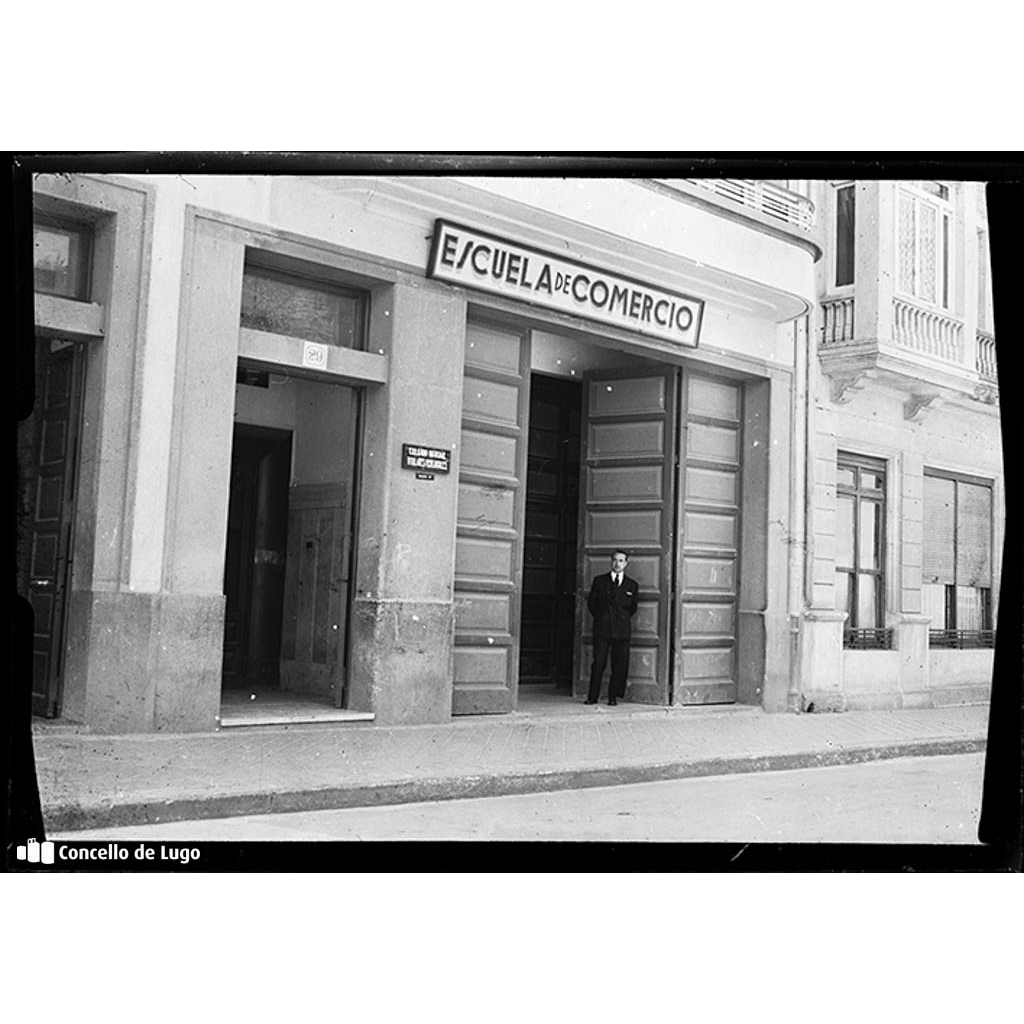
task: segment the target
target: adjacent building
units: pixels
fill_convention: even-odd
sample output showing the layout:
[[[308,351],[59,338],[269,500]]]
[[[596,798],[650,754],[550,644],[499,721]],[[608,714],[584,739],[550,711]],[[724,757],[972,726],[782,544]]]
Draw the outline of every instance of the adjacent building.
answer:
[[[443,722],[455,715],[512,713],[529,687],[578,696],[587,686],[590,638],[582,597],[615,548],[625,548],[642,590],[626,700],[659,705],[746,703],[772,711],[918,706],[986,698],[990,675],[1004,503],[982,187],[974,183],[390,176],[70,175],[39,175],[34,182],[37,406],[18,432],[23,477],[18,586],[35,609],[35,710],[105,732],[214,730],[232,696],[270,693],[333,705],[385,724]]]

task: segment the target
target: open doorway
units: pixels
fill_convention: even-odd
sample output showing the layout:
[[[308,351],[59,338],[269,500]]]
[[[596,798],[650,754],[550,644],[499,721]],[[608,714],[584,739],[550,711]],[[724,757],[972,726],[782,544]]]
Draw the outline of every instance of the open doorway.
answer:
[[[226,599],[223,668],[223,689],[279,689],[285,558],[291,454],[291,432],[271,428],[236,425],[233,439],[224,586]]]
[[[519,676],[519,685],[545,685],[569,696],[572,689],[577,563],[577,533],[579,514],[579,474],[582,385],[579,381],[534,374],[531,378]]]
[[[344,711],[345,700],[360,395],[350,387],[240,364],[237,384],[224,581],[226,596],[221,726],[349,719],[363,716]]]

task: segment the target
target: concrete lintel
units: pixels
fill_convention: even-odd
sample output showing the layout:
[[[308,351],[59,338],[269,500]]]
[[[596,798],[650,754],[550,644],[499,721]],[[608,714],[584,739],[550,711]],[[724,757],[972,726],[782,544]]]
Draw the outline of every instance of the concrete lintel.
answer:
[[[97,303],[76,301],[62,297],[37,293],[35,297],[35,317],[36,333],[45,336],[71,336],[87,340],[104,337],[105,319],[105,307]]]
[[[314,368],[304,361],[305,342],[301,339],[247,328],[240,328],[238,356],[269,370],[293,370],[303,375],[328,382],[364,384],[386,384],[389,376],[389,361],[387,356],[358,350],[327,346],[326,364]]]

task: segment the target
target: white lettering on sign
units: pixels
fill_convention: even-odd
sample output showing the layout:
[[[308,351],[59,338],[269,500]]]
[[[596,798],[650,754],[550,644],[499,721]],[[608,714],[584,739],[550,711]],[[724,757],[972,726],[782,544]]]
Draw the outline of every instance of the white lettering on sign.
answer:
[[[689,347],[697,347],[704,302],[648,284],[438,219],[428,266],[428,276],[529,302],[664,339]]]
[[[403,444],[403,468],[433,470],[445,473],[450,471],[451,451],[422,445]]]
[[[327,367],[328,359],[328,346],[317,343],[305,341],[303,345],[302,365],[311,368],[323,369]]]

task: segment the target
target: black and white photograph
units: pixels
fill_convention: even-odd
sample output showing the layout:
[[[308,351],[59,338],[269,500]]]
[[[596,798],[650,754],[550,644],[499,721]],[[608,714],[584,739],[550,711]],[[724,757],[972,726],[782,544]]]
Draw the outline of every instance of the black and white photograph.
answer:
[[[26,158],[15,242],[30,241],[28,328],[19,354],[17,585],[30,647],[19,682],[31,707],[31,740],[41,831],[19,837],[10,861],[76,869],[159,870],[247,869],[291,854],[330,863],[336,844],[415,842],[474,844],[558,845],[553,864],[571,865],[571,844],[699,844],[703,854],[753,857],[768,844],[860,848],[982,850],[981,821],[1007,517],[988,192],[1014,165],[945,161],[937,178],[895,161],[885,175],[852,161],[845,176],[806,159],[686,161],[663,156],[221,155]]]
[[[1021,515],[1016,371],[1024,177],[1017,30],[1010,6],[597,4],[129,4],[53,0],[4,11],[6,313],[12,360],[8,545],[15,588],[5,711],[4,995],[12,1020],[54,1012],[149,1020],[618,1021],[993,1020],[1016,1013],[1021,854]]]

